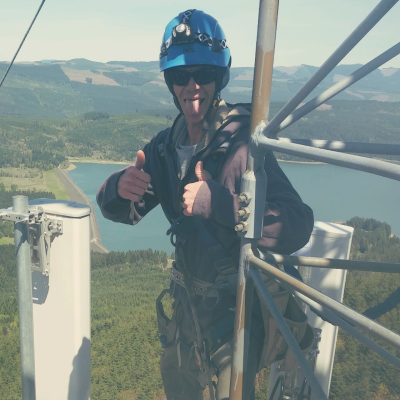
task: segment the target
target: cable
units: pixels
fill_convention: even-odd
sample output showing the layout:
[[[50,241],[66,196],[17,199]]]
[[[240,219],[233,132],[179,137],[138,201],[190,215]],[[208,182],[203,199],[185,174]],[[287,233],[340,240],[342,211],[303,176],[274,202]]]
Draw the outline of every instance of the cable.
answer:
[[[1,87],[5,79],[15,60],[24,42],[38,15],[42,7],[45,2],[45,0],[42,0],[42,2],[39,7],[39,8],[25,35],[14,56],[0,83],[0,87]]]
[[[308,391],[308,395],[304,394],[307,383],[307,379],[305,378],[304,380],[299,394],[297,400],[310,400],[311,398],[311,388],[309,385]]]
[[[273,400],[275,396],[276,392],[278,388],[278,386],[280,390],[278,400],[282,400],[283,398],[284,389],[283,385],[284,381],[283,375],[279,375],[276,381],[270,396],[269,400]]]

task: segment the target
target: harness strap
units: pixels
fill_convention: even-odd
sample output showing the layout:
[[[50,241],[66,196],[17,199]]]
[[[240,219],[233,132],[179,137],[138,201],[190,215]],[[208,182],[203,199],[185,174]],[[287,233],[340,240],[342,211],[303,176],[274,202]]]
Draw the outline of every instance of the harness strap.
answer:
[[[197,295],[203,296],[207,293],[208,298],[209,297],[217,297],[218,295],[211,292],[208,290],[214,285],[196,278],[192,278],[193,286],[192,288]],[[188,289],[186,287],[184,275],[175,268],[172,265],[171,274],[171,279],[177,284],[181,286],[186,289]]]

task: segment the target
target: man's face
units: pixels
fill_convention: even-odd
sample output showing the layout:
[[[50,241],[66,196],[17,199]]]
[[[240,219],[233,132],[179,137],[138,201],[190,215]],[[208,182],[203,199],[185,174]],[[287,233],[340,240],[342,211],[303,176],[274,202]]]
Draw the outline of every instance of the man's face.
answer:
[[[210,107],[213,100],[215,89],[215,80],[207,84],[198,84],[192,76],[189,81],[185,86],[179,86],[173,83],[173,89],[188,123],[198,123],[203,121]],[[191,73],[197,71],[208,68],[203,66],[196,66],[192,67],[177,67],[176,71],[186,71]]]

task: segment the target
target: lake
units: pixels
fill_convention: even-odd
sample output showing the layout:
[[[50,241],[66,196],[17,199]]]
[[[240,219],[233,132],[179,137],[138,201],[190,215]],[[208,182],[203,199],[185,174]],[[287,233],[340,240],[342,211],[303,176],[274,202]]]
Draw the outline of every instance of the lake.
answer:
[[[330,165],[286,163],[279,164],[305,202],[313,209],[316,220],[327,221],[345,221],[355,216],[367,218],[373,218],[390,224],[395,235],[400,236],[400,182],[358,171]],[[102,238],[103,245],[110,250],[121,251],[144,249],[165,250],[169,255],[174,250],[165,233],[170,226],[160,207],[155,207],[139,224],[134,227],[109,221],[102,216],[96,202],[97,189],[110,174],[124,167],[123,165],[105,164],[77,163],[77,168],[69,172],[70,176],[94,204],[95,212]]]

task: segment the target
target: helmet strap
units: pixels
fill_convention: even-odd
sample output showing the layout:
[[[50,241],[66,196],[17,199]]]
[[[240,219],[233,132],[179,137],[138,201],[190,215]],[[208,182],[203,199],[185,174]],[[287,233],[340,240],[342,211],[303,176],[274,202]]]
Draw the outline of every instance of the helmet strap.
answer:
[[[214,95],[213,105],[212,103],[213,108],[218,108],[219,104],[221,100],[220,98],[220,94],[219,91],[216,95],[215,97]]]

